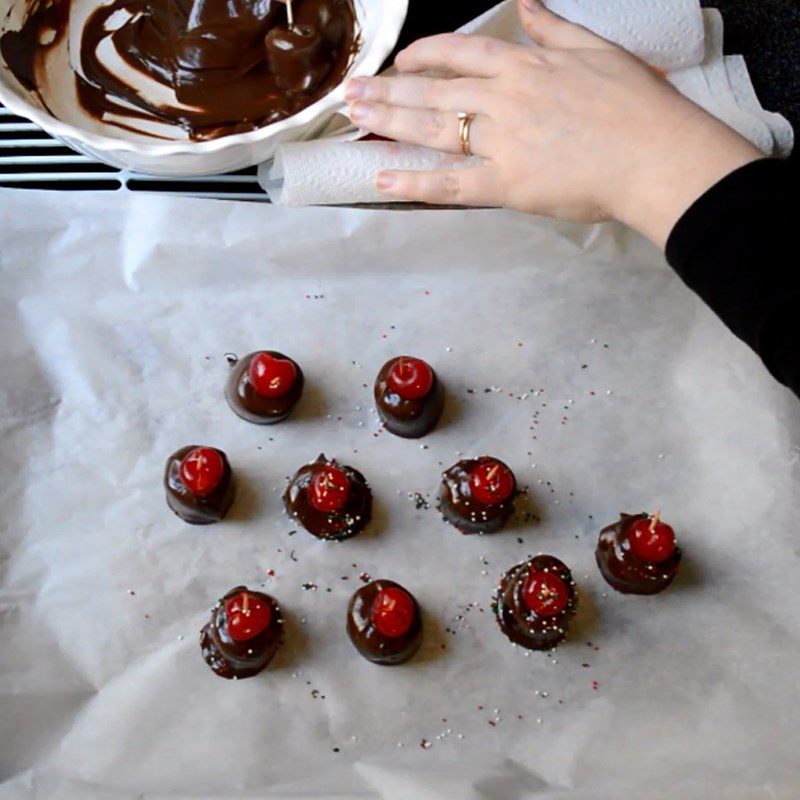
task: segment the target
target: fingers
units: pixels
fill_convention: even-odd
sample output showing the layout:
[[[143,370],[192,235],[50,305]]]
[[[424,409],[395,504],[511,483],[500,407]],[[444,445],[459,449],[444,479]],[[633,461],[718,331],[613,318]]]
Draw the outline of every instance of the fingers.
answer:
[[[396,107],[378,103],[369,103],[360,100],[350,108],[350,119],[358,126],[378,135],[408,143],[420,145],[447,152],[461,153],[458,116],[455,111],[445,112],[433,110]],[[488,117],[478,114],[472,121],[469,132],[470,148],[475,155],[489,156],[487,149],[494,124]]]
[[[430,171],[388,171],[380,173],[377,180],[377,188],[385,194],[400,199],[439,205],[492,206],[502,206],[499,184],[494,167],[487,165],[479,167],[450,170],[446,169]]]
[[[394,77],[355,78],[349,82],[346,91],[346,100],[352,102],[359,100],[409,108],[428,108],[446,111],[473,110],[486,107],[490,99],[483,81],[472,79],[438,79],[408,75],[402,75]]]
[[[543,47],[561,49],[605,49],[614,48],[614,45],[581,26],[570,22],[548,10],[540,0],[517,0],[519,19],[532,40]]]
[[[516,49],[514,45],[489,37],[455,34],[445,34],[418,40],[396,56],[395,65],[400,72],[420,72],[428,70],[448,70],[465,77],[494,77],[501,73],[511,62],[512,56]]]

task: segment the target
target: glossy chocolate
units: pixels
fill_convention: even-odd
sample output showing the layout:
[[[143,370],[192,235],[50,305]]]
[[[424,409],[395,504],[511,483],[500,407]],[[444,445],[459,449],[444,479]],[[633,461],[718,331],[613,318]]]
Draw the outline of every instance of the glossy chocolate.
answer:
[[[419,649],[422,639],[422,620],[419,605],[411,593],[393,581],[381,579],[367,584],[356,591],[350,601],[347,614],[347,632],[354,646],[363,657],[372,662],[381,665],[398,665],[411,659]],[[411,627],[401,636],[386,636],[379,631],[372,619],[372,610],[376,598],[381,591],[392,587],[399,588],[406,592],[413,601],[415,612]]]
[[[629,537],[632,526],[641,519],[651,519],[647,514],[630,515],[623,513],[619,521],[602,529],[599,538],[595,553],[598,566],[605,580],[617,591],[628,594],[649,595],[655,594],[668,588],[678,571],[682,556],[680,548],[676,546],[672,555],[663,561],[656,563],[651,563],[644,560],[631,549]]]
[[[439,508],[444,519],[464,534],[480,534],[497,532],[504,526],[514,511],[514,500],[517,493],[516,488],[508,499],[498,504],[490,505],[482,502],[473,496],[470,484],[470,475],[474,467],[480,463],[481,459],[466,459],[458,462],[443,473],[439,496]]]
[[[436,425],[441,416],[444,406],[444,387],[432,367],[433,381],[430,391],[421,399],[404,399],[387,385],[387,378],[393,366],[402,357],[396,357],[386,362],[379,372],[374,387],[374,396],[379,417],[389,432],[404,438],[419,438],[430,432]]]
[[[252,130],[293,115],[321,98],[342,82],[359,45],[353,0],[293,0],[295,25],[288,27],[286,4],[273,0],[114,0],[98,7],[85,19],[81,32],[68,31],[74,0],[29,0],[22,30],[6,32],[0,39],[0,52],[9,68],[25,88],[36,92],[46,105],[48,94],[46,61],[48,53],[68,35],[80,45],[80,69],[73,74],[79,98],[86,111],[97,119],[142,132],[141,120],[167,123],[183,129],[192,139],[203,140]],[[111,50],[122,64],[112,71],[100,54]]]
[[[222,478],[216,488],[206,495],[199,496],[194,494],[185,486],[180,474],[180,467],[183,460],[198,445],[190,445],[174,452],[167,461],[164,474],[164,482],[167,504],[176,515],[189,524],[200,525],[212,524],[222,520],[230,508],[235,498],[235,482],[230,465],[224,452],[215,448],[222,459],[224,467]]]
[[[365,528],[371,519],[372,507],[372,493],[363,474],[351,467],[339,464],[335,461],[328,461],[322,453],[316,461],[300,468],[290,482],[284,494],[284,502],[288,514],[294,518],[310,533],[320,539],[335,541],[345,540],[358,534]],[[333,512],[324,512],[319,510],[309,501],[309,488],[313,478],[329,464],[338,467],[346,474],[350,482],[350,490],[346,504],[341,510]]]
[[[494,599],[493,606],[498,623],[504,634],[514,643],[531,650],[547,650],[553,648],[565,638],[571,620],[577,608],[577,592],[571,572],[565,564],[553,556],[539,555],[510,569],[502,578]],[[539,616],[528,608],[524,598],[526,584],[531,571],[541,571],[555,574],[564,580],[568,591],[569,601],[563,610],[550,616]]]
[[[286,419],[302,395],[304,384],[304,376],[299,364],[280,352],[268,350],[253,352],[242,358],[232,366],[225,388],[225,397],[232,410],[244,420],[257,424],[273,424]],[[296,376],[289,391],[277,397],[267,397],[256,392],[250,380],[248,372],[251,360],[263,351],[276,358],[289,361],[295,366]]]
[[[211,620],[200,630],[200,645],[203,657],[210,668],[219,676],[228,679],[242,679],[254,676],[266,667],[273,658],[283,639],[283,621],[279,605],[275,599],[263,593],[248,590],[244,585],[233,589],[217,602],[212,611]],[[244,592],[269,606],[272,615],[270,623],[266,630],[245,641],[235,641],[228,632],[225,605],[226,600]]]

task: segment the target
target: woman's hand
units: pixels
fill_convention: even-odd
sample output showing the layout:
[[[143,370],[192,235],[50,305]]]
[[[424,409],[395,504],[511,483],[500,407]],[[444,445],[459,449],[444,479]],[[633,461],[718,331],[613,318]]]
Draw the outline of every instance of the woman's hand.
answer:
[[[521,21],[539,48],[525,47],[479,36],[443,35],[417,41],[397,56],[398,77],[355,78],[347,87],[352,120],[359,126],[393,139],[460,154],[458,111],[475,113],[470,139],[472,151],[485,159],[482,167],[427,172],[391,171],[378,174],[377,187],[388,196],[431,203],[504,206],[534,213],[585,221],[618,219],[631,225],[663,247],[674,223],[695,199],[730,171],[762,156],[755,147],[675,91],[666,80],[633,56],[583,28],[552,14],[537,0],[518,0]],[[433,70],[454,77],[436,78],[423,75]]]

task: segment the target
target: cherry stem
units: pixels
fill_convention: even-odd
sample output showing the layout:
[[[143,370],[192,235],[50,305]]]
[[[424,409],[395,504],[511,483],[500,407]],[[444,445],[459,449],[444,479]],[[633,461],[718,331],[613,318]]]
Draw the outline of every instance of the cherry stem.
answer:
[[[249,616],[249,595],[247,592],[243,592],[242,601],[242,613]]]
[[[287,15],[289,29],[294,27],[294,18],[292,4],[292,0],[285,0],[287,11]]]
[[[652,515],[651,523],[649,529],[651,533],[655,531],[656,526],[659,524],[661,511],[659,510]]]
[[[486,476],[487,481],[491,481],[497,473],[500,467],[498,463],[490,469]]]

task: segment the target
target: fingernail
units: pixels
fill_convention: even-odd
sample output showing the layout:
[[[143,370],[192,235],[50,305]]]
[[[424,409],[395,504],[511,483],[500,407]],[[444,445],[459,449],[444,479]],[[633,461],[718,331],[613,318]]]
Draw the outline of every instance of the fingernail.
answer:
[[[523,4],[529,11],[534,12],[540,11],[542,8],[542,3],[538,0],[523,0]]]
[[[346,100],[351,101],[359,99],[363,97],[365,92],[367,81],[365,78],[354,78],[347,84],[345,95]]]
[[[363,123],[368,121],[371,115],[371,107],[364,103],[358,102],[350,106],[349,115],[352,122]]]
[[[396,176],[390,172],[382,172],[378,175],[376,184],[379,191],[389,191],[396,183]]]

